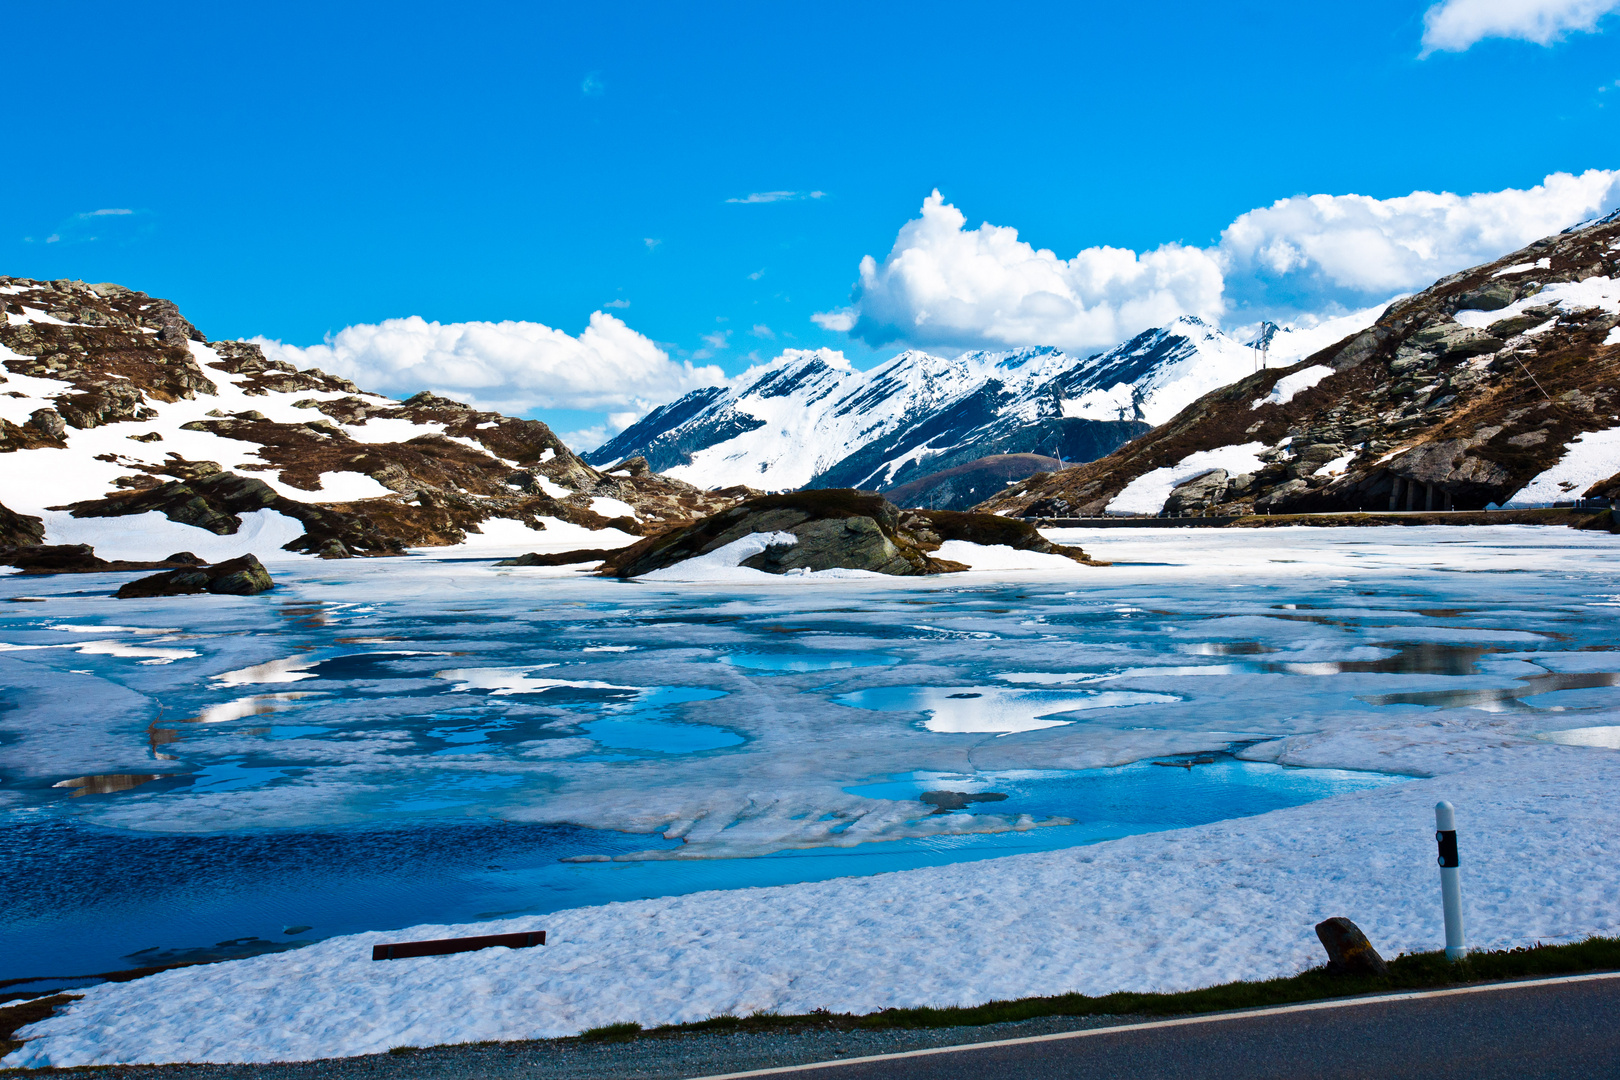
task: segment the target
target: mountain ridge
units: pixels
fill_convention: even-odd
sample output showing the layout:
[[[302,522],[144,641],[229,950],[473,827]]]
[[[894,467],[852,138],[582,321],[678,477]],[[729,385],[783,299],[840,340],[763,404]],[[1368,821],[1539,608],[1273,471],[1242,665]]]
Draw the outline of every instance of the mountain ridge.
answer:
[[[1371,327],[1289,365],[1251,374],[1196,400],[1163,425],[1096,461],[1030,479],[979,504],[986,511],[1032,517],[1077,517],[1126,513],[1274,513],[1462,509],[1620,496],[1620,236],[1620,220],[1611,216],[1537,241],[1504,257],[1441,279],[1427,289],[1391,304]]]
[[[729,386],[703,388],[650,413],[584,458],[599,467],[634,454],[677,478],[702,486],[743,483],[778,490],[849,487],[883,491],[993,455],[1033,453],[1069,461],[1099,458],[1166,419],[1199,395],[1253,370],[1263,353],[1188,315],[1099,353],[1080,358],[1050,346],[964,353],[952,359],[909,349],[863,372],[830,350],[791,350],[738,376]],[[1281,363],[1320,333],[1272,328],[1270,347]],[[1347,317],[1371,321],[1372,311]]]

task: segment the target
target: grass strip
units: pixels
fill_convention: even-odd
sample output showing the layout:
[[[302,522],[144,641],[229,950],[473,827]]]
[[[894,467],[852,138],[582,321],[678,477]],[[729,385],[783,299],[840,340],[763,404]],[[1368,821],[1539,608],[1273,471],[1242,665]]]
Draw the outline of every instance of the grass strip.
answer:
[[[864,1015],[830,1013],[788,1014],[761,1013],[746,1017],[722,1016],[696,1022],[645,1029],[631,1022],[587,1030],[578,1037],[586,1041],[606,1041],[724,1031],[757,1032],[811,1027],[838,1030],[919,1029],[978,1026],[1052,1017],[1186,1015],[1257,1008],[1380,993],[1423,990],[1514,979],[1620,969],[1620,938],[1592,937],[1574,944],[1536,946],[1474,953],[1459,961],[1448,961],[1442,951],[1402,955],[1389,962],[1387,977],[1337,975],[1318,967],[1297,975],[1261,981],[1241,981],[1180,993],[1119,992],[1098,997],[1075,994],[996,1001],[970,1007],[888,1009]]]

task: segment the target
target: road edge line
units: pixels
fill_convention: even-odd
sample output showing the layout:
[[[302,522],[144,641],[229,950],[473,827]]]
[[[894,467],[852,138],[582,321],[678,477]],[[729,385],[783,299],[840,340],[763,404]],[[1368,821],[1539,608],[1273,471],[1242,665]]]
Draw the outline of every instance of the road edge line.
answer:
[[[1327,1000],[1130,1024],[1105,1026],[1080,1030],[857,1057],[694,1077],[688,1080],[739,1080],[859,1064],[883,1062],[978,1050],[1043,1043],[1129,1032],[1178,1027],[1287,1014],[1436,998],[1620,978],[1620,971],[1614,971],[1485,984],[1426,991],[1419,991]]]

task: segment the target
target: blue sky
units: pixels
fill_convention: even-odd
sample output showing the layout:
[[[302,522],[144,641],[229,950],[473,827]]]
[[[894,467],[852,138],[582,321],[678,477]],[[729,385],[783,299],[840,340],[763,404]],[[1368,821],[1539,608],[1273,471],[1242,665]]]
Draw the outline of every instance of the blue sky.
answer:
[[[375,334],[350,349],[305,354],[406,392],[414,381],[549,419],[565,431],[609,430],[654,402],[791,348],[833,347],[863,367],[909,343],[941,351],[1033,343],[1087,349],[1171,311],[1224,320],[1336,312],[1426,283],[1447,260],[1471,260],[1531,229],[1614,199],[1605,170],[1620,166],[1620,53],[1604,0],[1376,0],[1361,4],[1004,4],[230,5],[26,5],[7,12],[11,136],[0,217],[1,274],[120,282],[174,300],[211,338],[261,336],[298,347],[393,319],[541,324],[511,336],[423,332],[460,364],[386,353]],[[1308,202],[1250,220],[1250,240],[1222,234],[1249,212],[1301,194],[1396,199],[1414,193],[1531,193],[1490,202],[1362,206],[1402,251],[1403,265],[1360,277],[1356,267],[1390,260],[1361,249],[1335,264],[1296,242],[1300,228],[1332,247]],[[956,285],[933,299],[896,246],[927,248]],[[1104,256],[1066,262],[1103,245],[1159,259],[1091,288]],[[1023,243],[1054,252],[1060,266],[1035,266]],[[1540,184],[1556,172],[1588,179],[1562,190]],[[1297,267],[1276,256],[1281,243],[1304,252]],[[981,221],[1018,233],[979,234]]]

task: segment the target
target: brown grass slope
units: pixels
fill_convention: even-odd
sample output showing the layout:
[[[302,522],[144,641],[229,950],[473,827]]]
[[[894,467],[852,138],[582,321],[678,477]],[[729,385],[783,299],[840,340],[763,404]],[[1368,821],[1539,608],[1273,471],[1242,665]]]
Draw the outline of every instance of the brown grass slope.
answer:
[[[1153,469],[1177,464],[1193,452],[1259,441],[1265,467],[1250,476],[1208,476],[1174,492],[1168,508],[1222,514],[1449,509],[1473,510],[1504,501],[1560,458],[1576,435],[1620,425],[1620,345],[1604,344],[1620,317],[1597,309],[1570,311],[1532,304],[1519,315],[1476,330],[1463,327],[1452,318],[1460,310],[1498,311],[1555,283],[1616,276],[1620,261],[1620,222],[1605,221],[1540,240],[1511,255],[1441,280],[1428,289],[1395,304],[1370,328],[1287,368],[1265,370],[1202,397],[1170,421],[1098,461],[1033,478],[983,502],[978,509],[1031,517],[1097,516],[1126,485]],[[1281,378],[1315,364],[1333,368],[1332,374],[1284,404],[1255,405]],[[1620,496],[1620,475],[1567,496]],[[1330,474],[1321,466],[1348,453],[1353,457],[1343,473]]]
[[[1053,470],[1061,465],[1058,459],[1032,453],[1014,453],[985,456],[955,467],[934,472],[885,491],[884,495],[897,505],[949,510],[967,510],[990,494],[1004,490],[1009,483],[1025,479],[1036,472]]]

